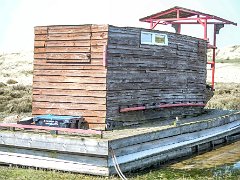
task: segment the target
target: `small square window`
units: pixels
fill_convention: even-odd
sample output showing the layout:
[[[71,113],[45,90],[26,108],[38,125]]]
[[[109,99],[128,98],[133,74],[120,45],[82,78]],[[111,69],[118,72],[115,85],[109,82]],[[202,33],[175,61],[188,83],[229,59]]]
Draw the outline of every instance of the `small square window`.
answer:
[[[141,32],[141,44],[159,45],[168,45],[168,36],[165,34],[158,33],[146,32]]]

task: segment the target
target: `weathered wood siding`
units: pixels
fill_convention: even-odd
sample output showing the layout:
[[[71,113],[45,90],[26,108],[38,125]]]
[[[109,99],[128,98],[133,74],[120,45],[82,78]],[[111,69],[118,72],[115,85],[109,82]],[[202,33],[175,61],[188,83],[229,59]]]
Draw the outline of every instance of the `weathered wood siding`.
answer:
[[[135,121],[139,122],[154,119],[161,117],[177,116],[198,113],[203,108],[199,107],[181,107],[164,109],[137,111],[120,113],[119,108],[142,106],[152,106],[160,104],[185,103],[206,103],[206,52],[207,42],[200,39],[178,34],[165,32],[160,32],[168,35],[168,46],[150,45],[145,45],[141,44],[141,31],[151,31],[146,29],[134,28],[124,28],[109,26],[107,57],[108,64],[107,77],[107,120],[120,121],[124,122],[129,121]],[[158,32],[160,31],[152,31],[153,32]]]
[[[33,100],[33,115],[48,114],[73,115],[82,115],[89,124],[90,128],[97,128],[104,129],[106,121],[136,123],[147,121],[163,117],[171,117],[199,113],[203,107],[180,107],[119,113],[120,108],[141,106],[150,107],[162,104],[187,103],[206,103],[206,52],[207,42],[200,39],[168,32],[159,32],[168,35],[168,46],[150,45],[145,45],[141,44],[141,31],[151,31],[146,29],[136,28],[127,28],[104,25],[78,25],[76,26],[48,26],[35,28],[34,59]],[[105,57],[104,48],[106,46],[106,59]]]
[[[32,110],[33,115],[49,114],[70,115],[82,115],[89,124],[90,128],[99,128],[103,129],[105,127],[106,105],[106,67],[103,66],[103,47],[107,44],[108,29],[108,25],[78,25],[76,26],[55,26],[35,27],[34,60],[33,97],[33,112]]]

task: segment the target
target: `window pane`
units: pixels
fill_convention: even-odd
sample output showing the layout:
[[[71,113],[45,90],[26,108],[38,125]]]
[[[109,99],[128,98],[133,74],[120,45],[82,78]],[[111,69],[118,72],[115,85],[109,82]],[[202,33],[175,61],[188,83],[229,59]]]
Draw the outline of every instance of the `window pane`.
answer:
[[[147,43],[151,44],[152,42],[152,34],[150,33],[141,33],[141,43]]]
[[[155,34],[155,43],[164,44],[166,44],[165,40],[165,36],[163,35]]]

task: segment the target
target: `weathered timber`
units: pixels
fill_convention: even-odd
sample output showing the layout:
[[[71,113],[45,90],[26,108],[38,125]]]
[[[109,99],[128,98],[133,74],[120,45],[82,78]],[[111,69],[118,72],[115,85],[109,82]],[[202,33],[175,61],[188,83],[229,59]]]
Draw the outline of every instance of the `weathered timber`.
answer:
[[[98,123],[102,128],[104,124],[112,124],[116,127],[122,125],[143,123],[149,121],[154,121],[177,116],[195,115],[202,112],[202,107],[189,106],[181,107],[158,108],[154,109],[148,108],[144,110],[136,112],[120,112],[120,108],[151,107],[162,104],[183,104],[206,103],[208,99],[206,84],[206,56],[207,42],[204,40],[188,36],[173,33],[129,27],[117,27],[109,25],[75,25],[73,26],[57,26],[35,27],[34,59],[33,96],[33,115],[48,113],[55,114],[84,115],[90,126],[95,127]],[[141,31],[147,32],[160,33],[168,36],[168,45],[153,45],[141,43]]]
[[[156,104],[166,104],[198,102],[205,103],[206,75],[206,42],[202,40],[195,38],[164,32],[168,37],[169,45],[165,46],[149,45],[141,44],[140,37],[142,29],[138,28],[118,28],[113,26],[109,26],[109,37],[107,55],[108,66],[107,73],[107,119],[113,121],[120,121],[124,124],[127,121],[138,121],[155,120],[163,117],[192,114],[196,113],[200,113],[202,108],[191,107],[181,108],[173,108],[161,110],[146,110],[139,112],[135,112],[119,113],[119,107],[137,107],[142,105],[149,106]],[[150,31],[154,33],[159,31]]]

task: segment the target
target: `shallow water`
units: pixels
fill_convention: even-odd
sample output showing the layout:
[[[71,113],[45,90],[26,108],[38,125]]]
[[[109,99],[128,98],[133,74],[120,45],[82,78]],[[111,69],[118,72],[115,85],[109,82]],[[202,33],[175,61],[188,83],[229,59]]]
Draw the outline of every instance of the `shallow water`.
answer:
[[[235,169],[240,169],[240,161],[236,163],[233,165],[234,170]]]
[[[216,149],[205,153],[180,162],[169,166],[174,169],[199,169],[212,168],[224,166],[225,167],[227,166],[232,167],[235,169],[240,169],[240,140],[236,142]]]

